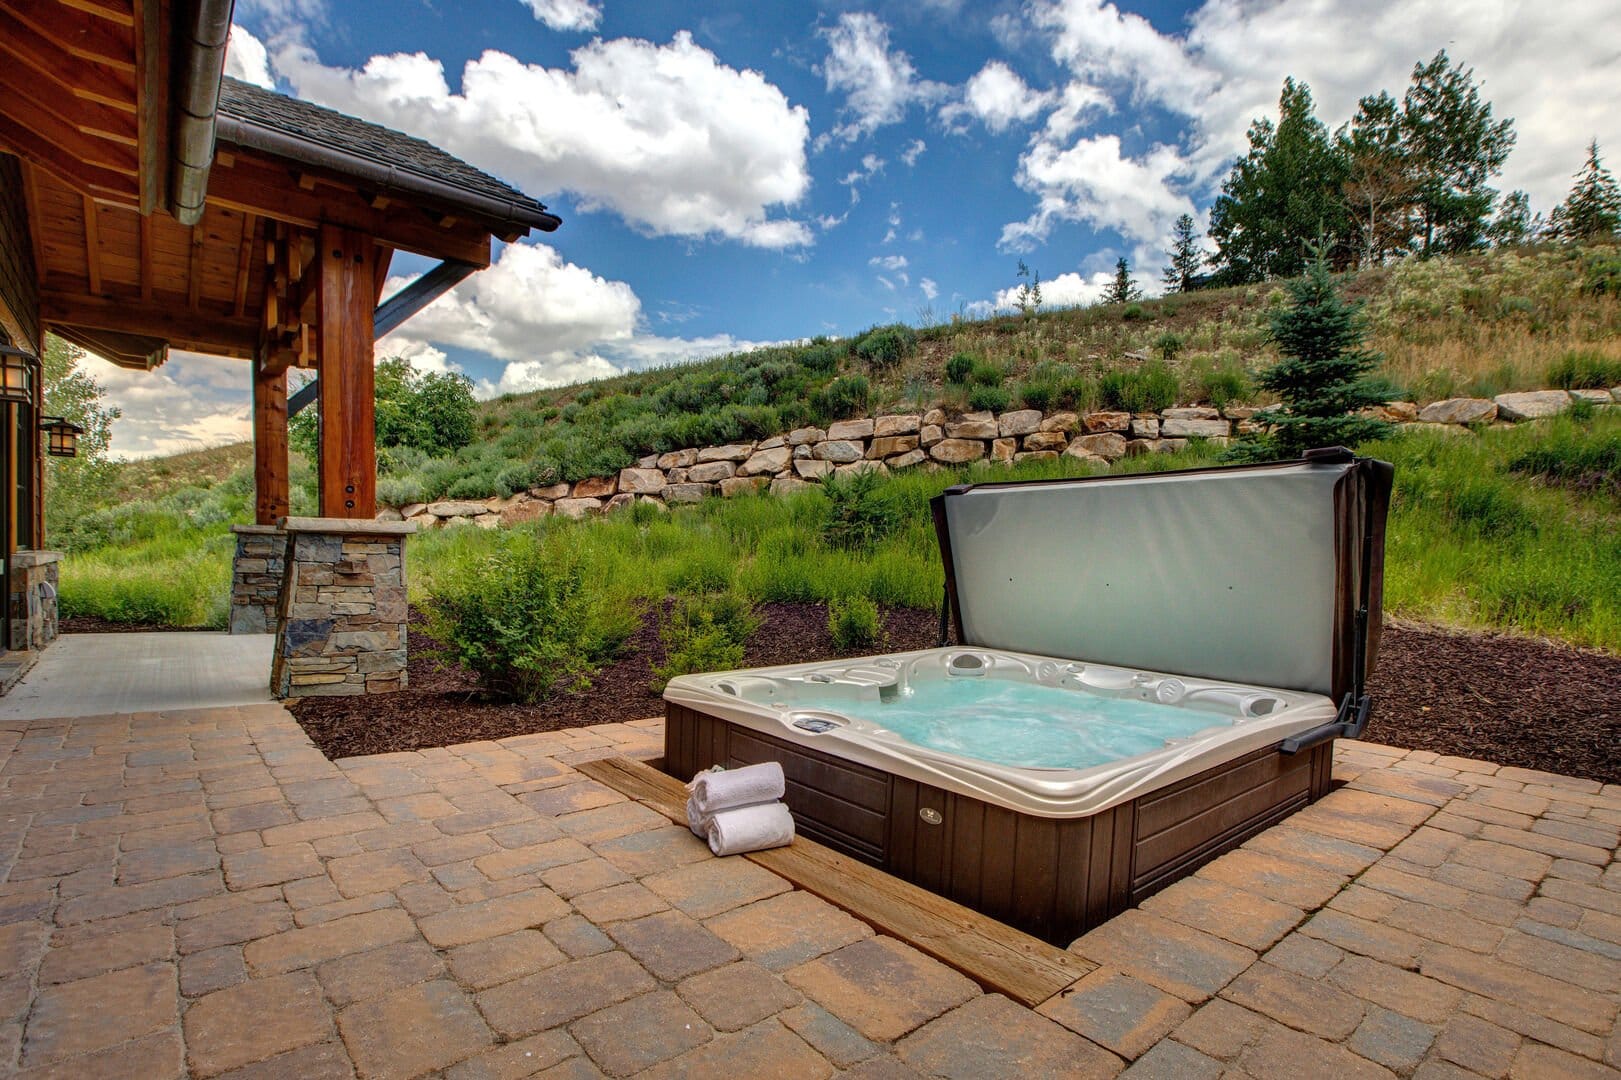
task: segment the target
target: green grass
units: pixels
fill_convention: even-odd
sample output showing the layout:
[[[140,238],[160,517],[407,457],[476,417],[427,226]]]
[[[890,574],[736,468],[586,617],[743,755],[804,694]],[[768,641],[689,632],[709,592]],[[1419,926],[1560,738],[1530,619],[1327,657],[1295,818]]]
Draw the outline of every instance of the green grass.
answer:
[[[224,628],[228,613],[233,537],[225,531],[176,527],[133,543],[68,554],[60,569],[59,611],[62,616],[97,616],[117,623]]]

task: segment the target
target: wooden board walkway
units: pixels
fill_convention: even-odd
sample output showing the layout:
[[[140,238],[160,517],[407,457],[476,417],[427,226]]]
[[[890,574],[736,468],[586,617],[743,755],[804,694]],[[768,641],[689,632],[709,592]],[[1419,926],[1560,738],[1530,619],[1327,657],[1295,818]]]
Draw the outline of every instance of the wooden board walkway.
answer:
[[[902,940],[986,987],[1033,1009],[1093,970],[1095,966],[1074,955],[956,903],[799,836],[789,846],[743,855],[798,887],[837,906],[881,932]],[[577,764],[576,770],[686,826],[686,788],[680,781],[641,762],[616,756]]]

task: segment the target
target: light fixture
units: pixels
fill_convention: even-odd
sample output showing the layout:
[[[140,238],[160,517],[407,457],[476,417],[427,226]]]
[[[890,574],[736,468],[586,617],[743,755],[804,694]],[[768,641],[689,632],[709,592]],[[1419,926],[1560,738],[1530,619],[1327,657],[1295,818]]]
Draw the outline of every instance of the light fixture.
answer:
[[[63,457],[76,457],[78,439],[84,432],[83,428],[61,417],[41,417],[40,429],[47,436],[47,451],[50,456]]]
[[[33,400],[33,368],[39,359],[32,354],[9,345],[0,344],[0,401],[5,401],[31,404]]]

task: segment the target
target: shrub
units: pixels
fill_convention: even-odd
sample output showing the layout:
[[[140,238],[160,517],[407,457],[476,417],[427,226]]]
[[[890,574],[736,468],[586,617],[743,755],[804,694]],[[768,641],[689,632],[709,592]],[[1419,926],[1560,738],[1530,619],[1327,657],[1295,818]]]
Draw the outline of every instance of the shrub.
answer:
[[[823,483],[823,491],[829,503],[829,514],[822,528],[822,536],[831,546],[853,550],[866,550],[893,531],[900,517],[880,475],[874,470],[844,475],[830,474]]]
[[[1179,383],[1174,373],[1162,363],[1156,361],[1145,364],[1137,370],[1116,369],[1105,374],[1099,382],[1098,395],[1104,405],[1108,408],[1134,412],[1158,412],[1175,404],[1179,391]]]
[[[892,367],[902,359],[915,343],[915,336],[909,328],[898,324],[874,329],[860,339],[855,348],[856,354],[874,370],[882,370]]]
[[[817,374],[829,375],[835,372],[845,351],[843,347],[823,340],[814,341],[799,353],[800,362],[807,370]]]
[[[973,385],[980,386],[1000,386],[1005,379],[1005,369],[999,365],[986,361],[979,361],[974,364],[970,373],[970,380]]]
[[[833,600],[828,606],[828,628],[836,649],[843,654],[873,648],[878,642],[882,623],[877,606],[868,597],[851,595]]]
[[[863,415],[868,409],[870,397],[870,384],[864,376],[851,375],[834,379],[816,395],[813,406],[818,418],[826,420],[840,420]]]
[[[1010,404],[1011,396],[1007,390],[999,386],[976,385],[969,390],[968,401],[971,409],[998,412],[1006,410]]]
[[[1121,318],[1126,321],[1138,321],[1148,318],[1148,314],[1142,305],[1138,303],[1129,303],[1122,312]]]
[[[572,690],[589,686],[589,676],[618,652],[640,619],[636,605],[603,587],[604,577],[586,556],[582,530],[562,530],[541,535],[518,531],[490,534],[489,542],[454,552],[435,568],[427,582],[423,604],[427,633],[474,673],[486,689],[505,698],[530,703],[542,700],[555,689]]]
[[[1048,411],[1057,400],[1059,395],[1059,387],[1056,382],[1034,381],[1027,381],[1018,388],[1018,396],[1021,403],[1025,408],[1035,409],[1044,412]]]
[[[1607,294],[1621,296],[1621,254],[1615,250],[1602,248],[1590,252],[1586,255],[1583,276],[1583,288],[1588,292],[1600,295]]]
[[[946,363],[944,371],[946,382],[955,385],[962,385],[967,383],[977,363],[976,358],[969,354],[960,352],[953,355]]]
[[[1621,384],[1621,360],[1612,360],[1595,350],[1569,351],[1547,369],[1547,378],[1549,385],[1566,389],[1606,389]]]
[[[1184,344],[1183,338],[1175,333],[1167,331],[1159,336],[1154,343],[1154,347],[1161,357],[1167,364],[1174,363]]]
[[[1219,408],[1229,403],[1246,399],[1252,394],[1252,387],[1248,375],[1242,368],[1230,366],[1222,368],[1206,370],[1198,376],[1197,395],[1200,400],[1208,401]]]
[[[729,592],[678,597],[671,604],[661,622],[660,635],[666,651],[665,663],[652,667],[655,678],[653,688],[658,692],[676,675],[736,668],[742,664],[747,639],[758,629],[759,620],[749,602],[737,593]]]

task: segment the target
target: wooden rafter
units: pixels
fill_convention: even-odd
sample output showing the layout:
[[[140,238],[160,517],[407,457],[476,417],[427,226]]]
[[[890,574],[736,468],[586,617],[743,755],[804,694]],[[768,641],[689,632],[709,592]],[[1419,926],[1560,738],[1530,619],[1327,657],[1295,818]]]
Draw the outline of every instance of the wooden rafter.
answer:
[[[187,280],[187,305],[193,311],[199,310],[201,297],[203,266],[203,251],[205,234],[200,224],[188,227],[189,239],[189,256]]]
[[[35,267],[35,274],[38,280],[43,281],[46,276],[47,268],[43,238],[44,226],[39,206],[38,181],[34,174],[32,165],[24,159],[20,164],[25,205],[30,225],[29,230]]]
[[[134,15],[127,4],[108,3],[95,0],[58,0],[65,6],[76,9],[125,27],[133,27],[135,23]]]
[[[254,214],[244,214],[242,231],[238,254],[238,262],[234,290],[234,313],[240,317],[246,313],[247,295],[256,235],[259,219]]]
[[[6,9],[0,9],[0,50],[31,70],[36,77],[42,78],[59,88],[60,94],[98,103],[132,114],[137,110],[134,80],[111,69],[91,64],[75,64],[70,72],[59,63],[55,45]]]
[[[224,314],[188,312],[177,298],[159,293],[149,305],[126,299],[110,299],[57,290],[44,290],[40,299],[41,316],[46,323],[109,330],[164,340],[179,348],[218,355],[250,358],[255,354],[259,339],[258,330],[251,319],[239,320]]]
[[[135,66],[126,34],[95,16],[57,4],[49,5],[29,5],[22,10],[12,9],[13,16],[25,26],[48,41],[54,49],[80,60],[116,71],[133,75]]]
[[[87,275],[90,292],[94,294],[103,293],[102,282],[99,225],[96,204],[89,196],[82,196],[84,223],[84,241]]]
[[[169,70],[170,38],[163,20],[164,5],[154,0],[138,0],[138,17],[133,20],[134,47],[137,60],[136,80],[139,87],[136,134],[140,178],[139,207],[143,215],[151,214],[166,202],[169,182],[168,162],[170,146],[170,89]]]

